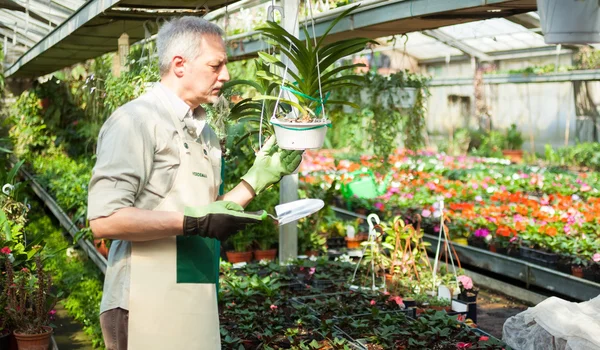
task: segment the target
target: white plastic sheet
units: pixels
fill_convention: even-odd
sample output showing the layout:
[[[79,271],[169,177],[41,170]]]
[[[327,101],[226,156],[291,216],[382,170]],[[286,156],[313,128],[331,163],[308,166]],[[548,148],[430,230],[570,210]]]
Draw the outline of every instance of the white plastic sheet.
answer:
[[[507,344],[515,349],[524,350],[600,350],[600,296],[586,302],[578,303],[569,302],[555,297],[549,298],[537,305],[508,319],[503,326],[503,339]]]

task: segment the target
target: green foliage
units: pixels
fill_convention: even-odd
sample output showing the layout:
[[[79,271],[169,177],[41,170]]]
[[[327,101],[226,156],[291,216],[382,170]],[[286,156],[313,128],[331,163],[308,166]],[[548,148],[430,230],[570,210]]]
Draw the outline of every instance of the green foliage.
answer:
[[[479,148],[475,148],[471,151],[473,155],[485,157],[495,157],[502,158],[502,151],[506,143],[506,140],[504,134],[498,131],[492,130],[492,131],[484,133],[481,140],[481,144]]]
[[[268,250],[272,248],[274,244],[278,242],[279,233],[277,225],[269,217],[258,224],[250,225],[244,229],[243,234],[252,237],[260,250]],[[249,212],[264,210],[271,214],[275,215],[275,211],[274,207],[279,204],[279,186],[274,186],[261,193],[252,200],[245,210]]]
[[[572,166],[583,167],[598,171],[600,168],[600,143],[581,143],[576,145],[554,149],[549,145],[545,145],[545,160],[549,165],[562,166]]]
[[[93,160],[85,158],[78,160],[74,160],[67,155],[58,147],[50,147],[44,156],[36,156],[32,161],[33,170],[36,175],[36,180],[45,187],[50,192],[62,209],[68,213],[73,215],[73,221],[82,224],[86,214],[87,204],[87,189],[91,176],[92,164]]]
[[[524,141],[522,135],[520,131],[518,131],[516,124],[512,123],[510,127],[506,132],[505,137],[505,149],[512,150],[520,150],[522,146]]]
[[[346,39],[325,44],[328,33],[343,18],[358,7],[354,6],[339,14],[316,42],[312,40],[301,41],[274,22],[268,22],[265,26],[258,28],[261,34],[272,40],[274,47],[295,65],[296,71],[287,70],[293,81],[283,77],[283,73],[272,72],[270,68],[257,70],[257,76],[279,86],[284,85],[284,89],[294,94],[298,101],[297,103],[289,99],[281,99],[280,101],[297,108],[300,114],[299,119],[303,121],[308,121],[315,119],[328,118],[320,113],[323,105],[348,105],[356,108],[356,105],[347,101],[327,99],[329,92],[348,86],[359,86],[358,82],[362,81],[363,77],[353,74],[339,74],[364,65],[361,64],[348,64],[331,69],[339,60],[349,55],[362,51],[368,43],[376,44],[375,41],[365,38]],[[259,55],[263,61],[285,71],[286,66],[281,60],[267,53],[260,52]],[[277,96],[261,95],[254,98],[258,100],[277,100]],[[310,38],[307,28],[303,28],[305,37]]]
[[[332,98],[360,102],[361,108],[357,113],[347,108],[338,108],[331,111],[332,119],[336,125],[343,124],[334,128],[329,139],[333,148],[349,147],[356,152],[363,152],[374,153],[383,164],[390,154],[401,144],[412,150],[416,150],[422,147],[424,143],[424,137],[426,102],[429,92],[427,86],[428,78],[405,71],[400,71],[387,77],[372,72],[366,73],[364,83],[357,87],[347,87],[335,94]],[[402,108],[396,104],[403,88],[416,88],[416,98],[414,106],[408,109]]]
[[[94,348],[103,348],[104,345],[99,320],[99,307],[102,294],[102,284],[103,276],[93,262],[87,258],[85,254],[71,247],[71,242],[64,237],[58,225],[47,216],[43,215],[40,204],[36,202],[34,206],[35,213],[27,227],[28,232],[35,236],[46,236],[47,245],[43,253],[47,270],[52,274],[54,284],[58,291],[63,293],[65,297],[61,302],[71,316],[83,326],[84,332],[90,336]]]

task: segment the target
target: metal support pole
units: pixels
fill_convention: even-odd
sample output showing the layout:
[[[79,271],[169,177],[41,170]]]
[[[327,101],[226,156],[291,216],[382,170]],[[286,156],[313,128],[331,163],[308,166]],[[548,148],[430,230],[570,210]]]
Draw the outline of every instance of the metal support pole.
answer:
[[[285,264],[288,260],[297,258],[298,252],[298,241],[297,222],[293,222],[279,227],[279,258],[281,263]],[[283,13],[282,24],[283,28],[285,29],[296,37],[299,37],[298,10],[299,12],[299,0],[282,0]],[[298,199],[298,174],[285,176],[280,183],[280,203],[287,203]],[[289,69],[296,70],[291,62],[286,62],[284,57],[282,57],[283,62],[289,64]]]

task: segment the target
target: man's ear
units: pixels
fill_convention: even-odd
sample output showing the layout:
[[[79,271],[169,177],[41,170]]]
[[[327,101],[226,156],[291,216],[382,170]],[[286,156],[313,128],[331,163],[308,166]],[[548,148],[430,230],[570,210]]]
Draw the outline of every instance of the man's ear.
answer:
[[[185,60],[183,57],[179,56],[174,56],[172,59],[171,64],[171,68],[176,76],[180,78],[184,75],[185,69]]]

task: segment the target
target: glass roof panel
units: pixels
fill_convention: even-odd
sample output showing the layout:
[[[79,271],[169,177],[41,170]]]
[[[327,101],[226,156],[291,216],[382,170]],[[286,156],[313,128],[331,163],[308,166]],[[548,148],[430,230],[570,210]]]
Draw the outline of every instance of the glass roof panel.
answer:
[[[440,57],[459,55],[464,54],[460,50],[445,44],[433,38],[417,32],[408,33],[408,40],[406,43],[406,52],[410,55],[418,59],[426,59]],[[403,50],[404,44],[403,40],[406,39],[398,37],[396,45],[397,50]]]
[[[9,62],[13,61],[24,52],[46,36],[50,31],[63,22],[86,2],[86,0],[6,0],[8,8],[4,8],[0,7],[0,40],[5,41],[7,44],[4,49],[6,54],[6,61]]]
[[[520,25],[504,18],[498,18],[454,25],[440,28],[439,30],[452,37],[481,51],[488,53],[498,51],[503,51],[546,46],[543,39],[543,36]]]

